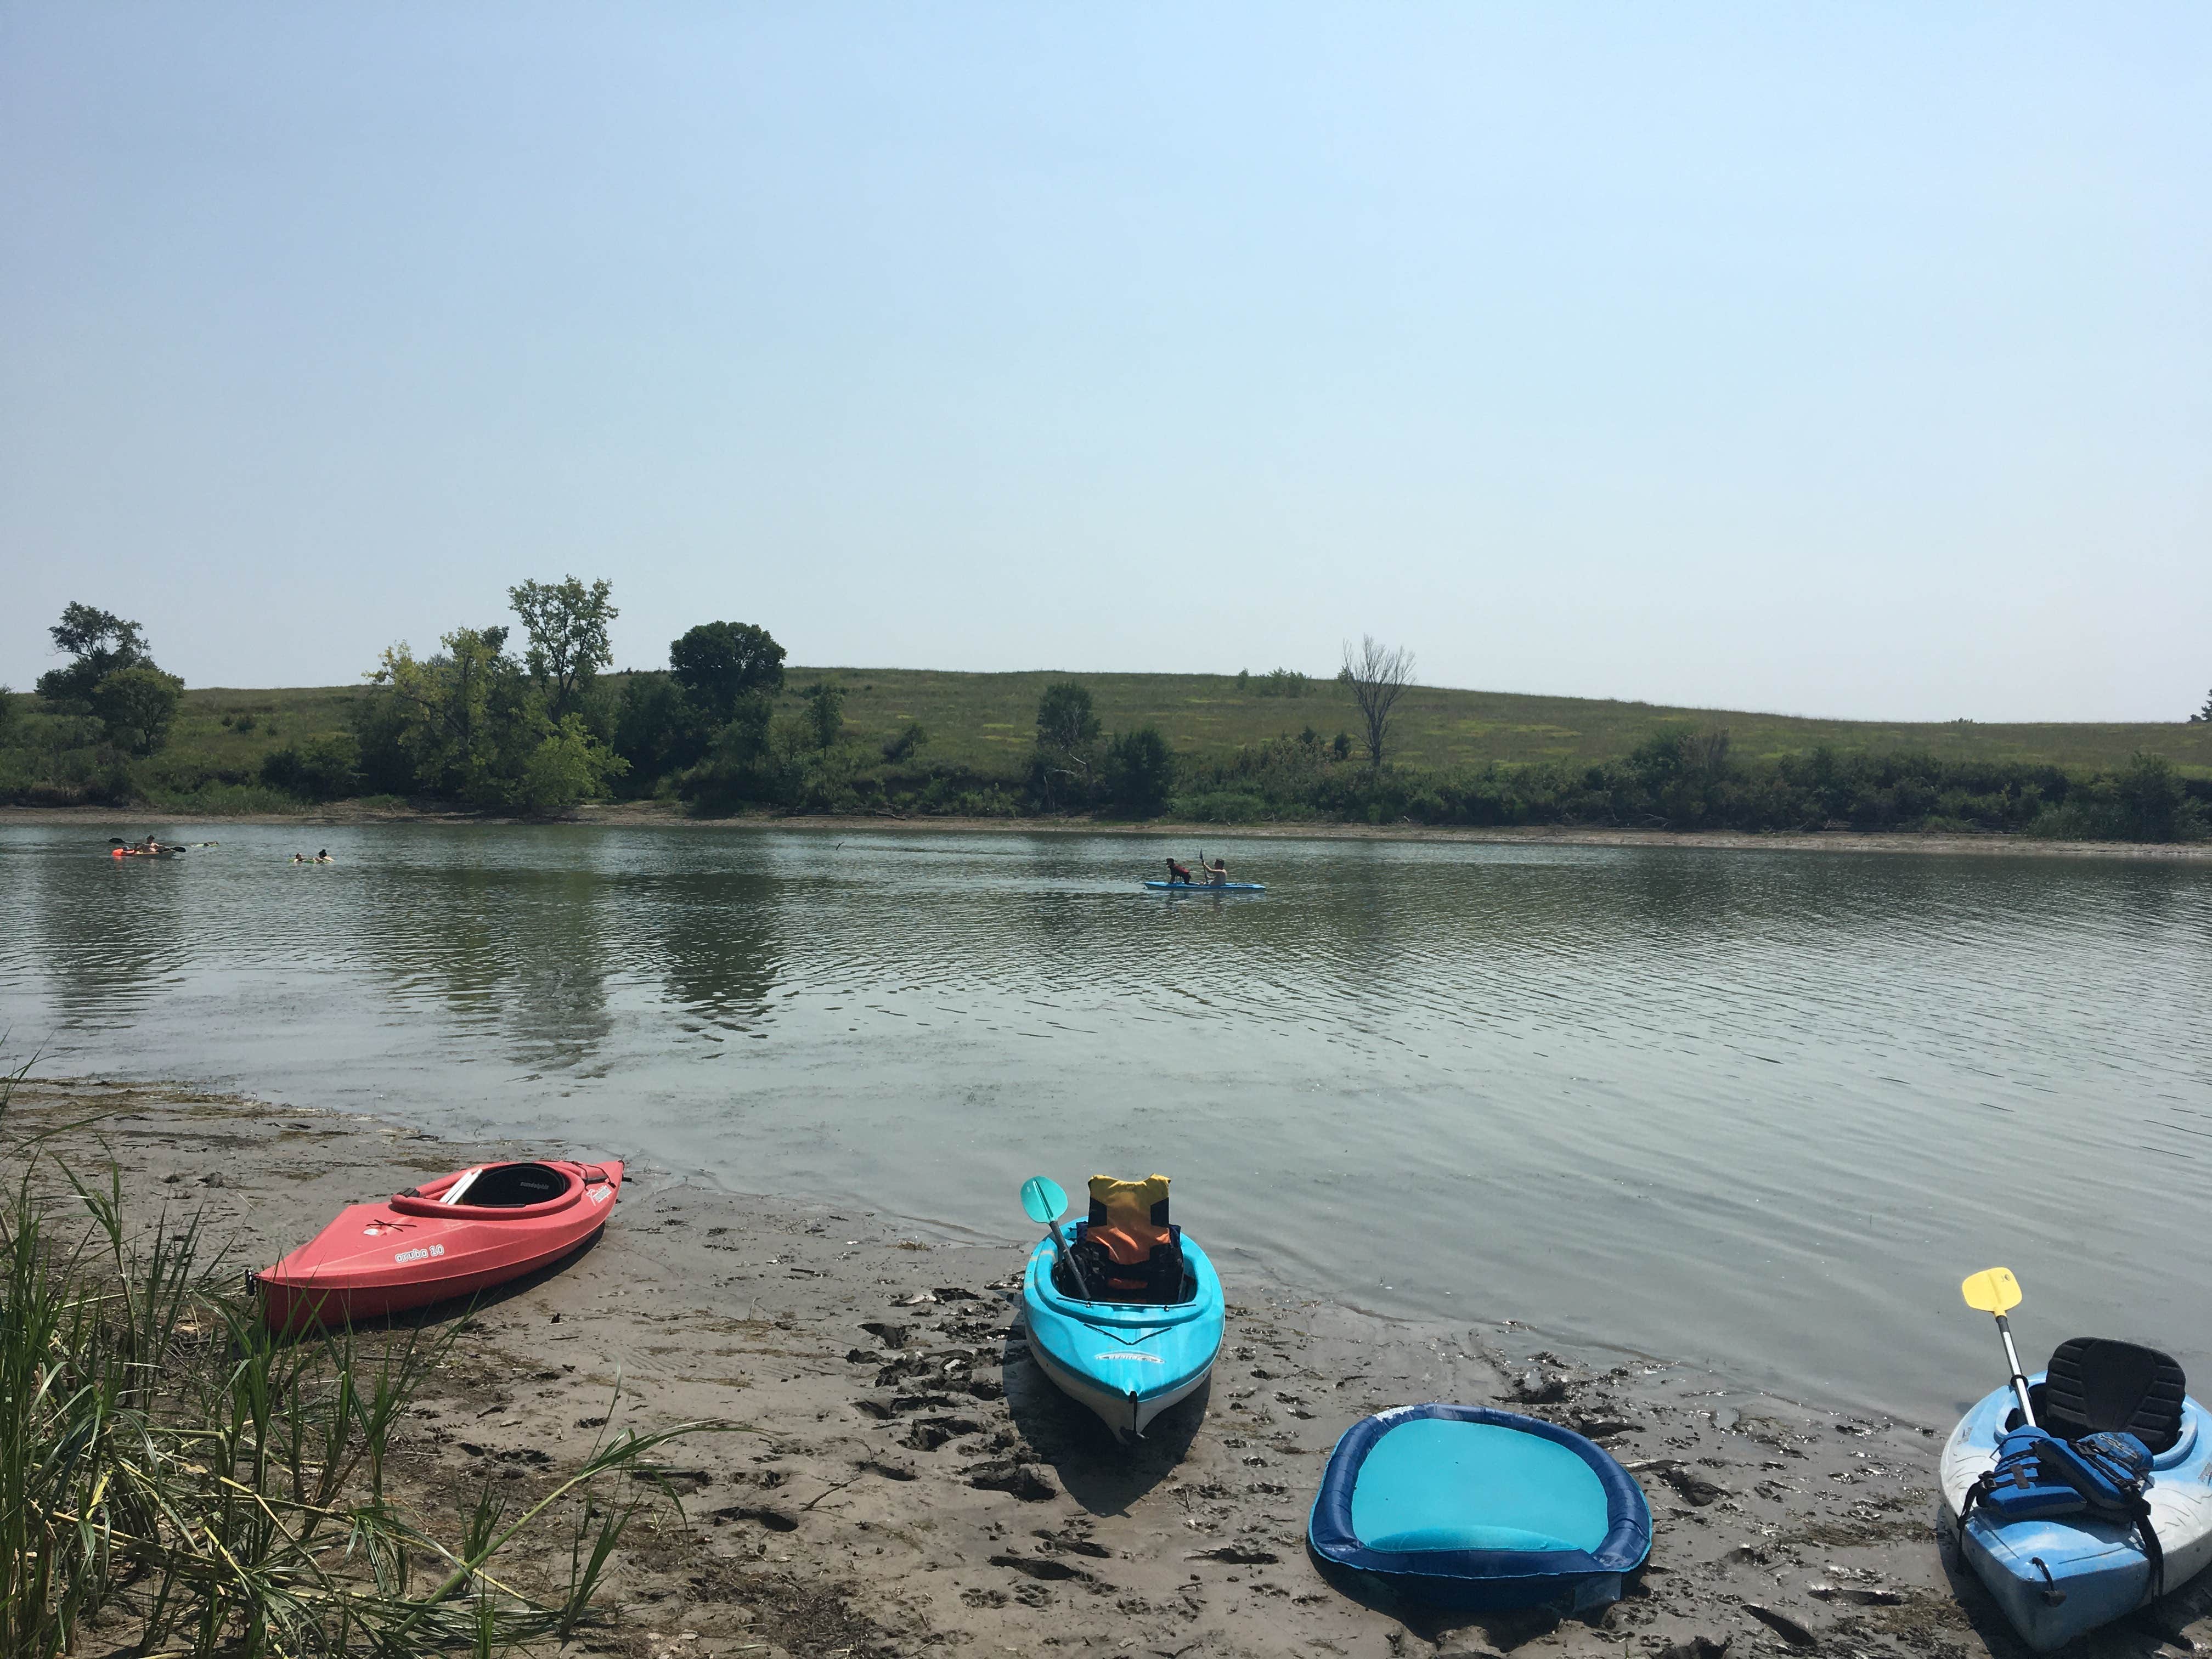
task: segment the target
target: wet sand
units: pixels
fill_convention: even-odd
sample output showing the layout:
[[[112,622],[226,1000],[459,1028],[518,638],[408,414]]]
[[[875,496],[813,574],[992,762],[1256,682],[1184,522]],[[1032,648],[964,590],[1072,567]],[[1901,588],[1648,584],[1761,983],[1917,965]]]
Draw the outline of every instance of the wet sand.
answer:
[[[441,1528],[488,1478],[527,1491],[586,1452],[617,1387],[617,1427],[715,1418],[739,1427],[683,1442],[672,1455],[685,1514],[630,1534],[602,1601],[613,1620],[580,1644],[647,1659],[1067,1652],[1153,1656],[1515,1654],[1520,1659],[1619,1652],[1681,1659],[1760,1653],[2017,1656],[2025,1651],[1937,1541],[1936,1457],[1948,1425],[1838,1414],[1742,1390],[1685,1358],[1558,1350],[1510,1323],[1405,1324],[1260,1282],[1231,1282],[1228,1343],[1211,1387],[1128,1449],[1042,1378],[1024,1352],[1017,1289],[1025,1243],[962,1243],[897,1215],[742,1197],[635,1165],[601,1242],[556,1270],[477,1308],[399,1447],[404,1493]],[[1639,1477],[1656,1520],[1652,1559],[1620,1604],[1590,1620],[1431,1613],[1352,1601],[1324,1581],[1304,1548],[1305,1515],[1330,1446],[1349,1425],[1382,1407],[1434,1399],[1507,1406],[1598,1437]],[[608,1156],[619,1147],[522,1147],[443,1141],[378,1121],[199,1091],[77,1080],[25,1085],[9,1118],[16,1130],[97,1119],[52,1143],[79,1170],[118,1166],[135,1224],[148,1228],[197,1211],[226,1269],[263,1266],[317,1231],[339,1206],[497,1156]],[[2212,1589],[2202,1579],[2071,1650],[2091,1659],[2169,1659],[2212,1648]],[[1479,1302],[1480,1261],[1468,1262],[1469,1301]]]

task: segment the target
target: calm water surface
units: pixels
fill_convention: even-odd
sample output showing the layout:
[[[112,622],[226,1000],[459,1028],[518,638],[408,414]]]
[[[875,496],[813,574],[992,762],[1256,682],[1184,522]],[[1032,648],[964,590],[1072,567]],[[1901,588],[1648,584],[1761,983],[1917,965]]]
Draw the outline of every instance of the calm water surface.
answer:
[[[2002,1379],[1993,1332],[1956,1297],[1964,1273],[2002,1261],[2022,1277],[2024,1351],[2082,1333],[2154,1339],[2211,1385],[2212,869],[2129,862],[1322,842],[1223,843],[1238,875],[1268,882],[1264,897],[1149,896],[1133,885],[1169,848],[1128,839],[405,826],[313,830],[340,865],[288,867],[301,831],[226,826],[220,850],[135,864],[101,856],[107,826],[0,826],[0,1024],[49,1072],[193,1079],[448,1130],[522,1134],[646,1160],[728,1187],[845,1202],[989,1237],[1020,1237],[1018,1182],[1042,1170],[1074,1189],[1092,1169],[1175,1176],[1177,1212],[1224,1261],[1387,1312],[1521,1319],[1561,1337],[1710,1362],[1743,1382],[1935,1420]]]

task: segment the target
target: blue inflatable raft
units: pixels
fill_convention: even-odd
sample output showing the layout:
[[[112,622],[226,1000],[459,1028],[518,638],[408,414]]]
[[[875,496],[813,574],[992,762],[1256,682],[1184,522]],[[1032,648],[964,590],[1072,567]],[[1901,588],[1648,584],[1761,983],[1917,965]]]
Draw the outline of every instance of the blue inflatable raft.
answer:
[[[1221,892],[1260,892],[1265,890],[1265,884],[1243,883],[1211,884],[1203,881],[1187,883],[1152,879],[1145,881],[1143,885],[1150,890],[1193,893]]]
[[[2054,1396],[2049,1372],[2028,1378],[2038,1423],[2063,1436],[2121,1429],[2136,1434],[2152,1455],[2147,1515],[2161,1547],[2159,1585],[2135,1525],[2084,1515],[2008,1520],[1977,1506],[1960,1530],[1962,1553],[2027,1646],[2046,1652],[2134,1610],[2159,1589],[2173,1590],[2212,1563],[2212,1416],[2185,1392],[2179,1368],[2160,1354],[2125,1343],[2077,1339],[2053,1355],[2051,1372],[2066,1371],[2069,1387]],[[1995,1390],[1970,1409],[1954,1431],[1942,1456],[1940,1480],[1946,1510],[1954,1526],[1973,1484],[1996,1460],[1999,1440],[2020,1419],[2010,1386]],[[2124,1372],[2135,1355],[2171,1366],[2170,1400],[2148,1399]]]
[[[1648,1505],[1635,1480],[1607,1451],[1583,1437],[1539,1419],[1450,1403],[1396,1407],[1365,1419],[1345,1433],[1331,1455],[1310,1520],[1310,1543],[1319,1559],[1406,1601],[1463,1608],[1499,1610],[1555,1603],[1569,1612],[1587,1610],[1620,1599],[1623,1577],[1645,1561],[1652,1530]]]

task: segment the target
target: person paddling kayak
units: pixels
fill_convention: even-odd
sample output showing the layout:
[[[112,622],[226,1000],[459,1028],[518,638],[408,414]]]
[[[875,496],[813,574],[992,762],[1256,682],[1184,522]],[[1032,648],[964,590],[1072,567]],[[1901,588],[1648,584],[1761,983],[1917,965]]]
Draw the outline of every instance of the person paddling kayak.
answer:
[[[1201,854],[1200,862],[1200,869],[1209,878],[1206,884],[1215,886],[1227,885],[1228,881],[1228,872],[1224,860],[1218,856],[1209,866]]]
[[[1166,860],[1169,873],[1169,885],[1177,884],[1188,885],[1193,884],[1193,875],[1190,869],[1170,857]]]

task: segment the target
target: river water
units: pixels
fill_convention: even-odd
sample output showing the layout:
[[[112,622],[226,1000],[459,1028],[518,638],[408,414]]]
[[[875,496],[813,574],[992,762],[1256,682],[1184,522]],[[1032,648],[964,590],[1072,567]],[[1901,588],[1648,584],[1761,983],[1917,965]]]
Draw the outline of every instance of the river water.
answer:
[[[1023,1176],[1170,1173],[1176,1212],[1235,1278],[1241,1268],[1389,1313],[1522,1321],[1563,1340],[1709,1363],[1730,1382],[1936,1422],[2002,1378],[1994,1332],[1957,1297],[1963,1274],[2002,1261],[2021,1276],[2024,1353],[2087,1333],[2154,1340],[2212,1385],[2212,866],[2124,861],[1345,842],[1222,842],[1237,877],[1267,882],[1261,896],[1149,895],[1136,885],[1173,847],[1122,837],[404,825],[303,830],[225,825],[220,848],[159,863],[102,857],[106,825],[0,825],[0,1029],[46,1073],[188,1079],[456,1133],[509,1134],[634,1158],[731,1188],[811,1197],[909,1219],[921,1231],[1017,1239]],[[298,869],[284,860],[323,844],[340,862]]]

